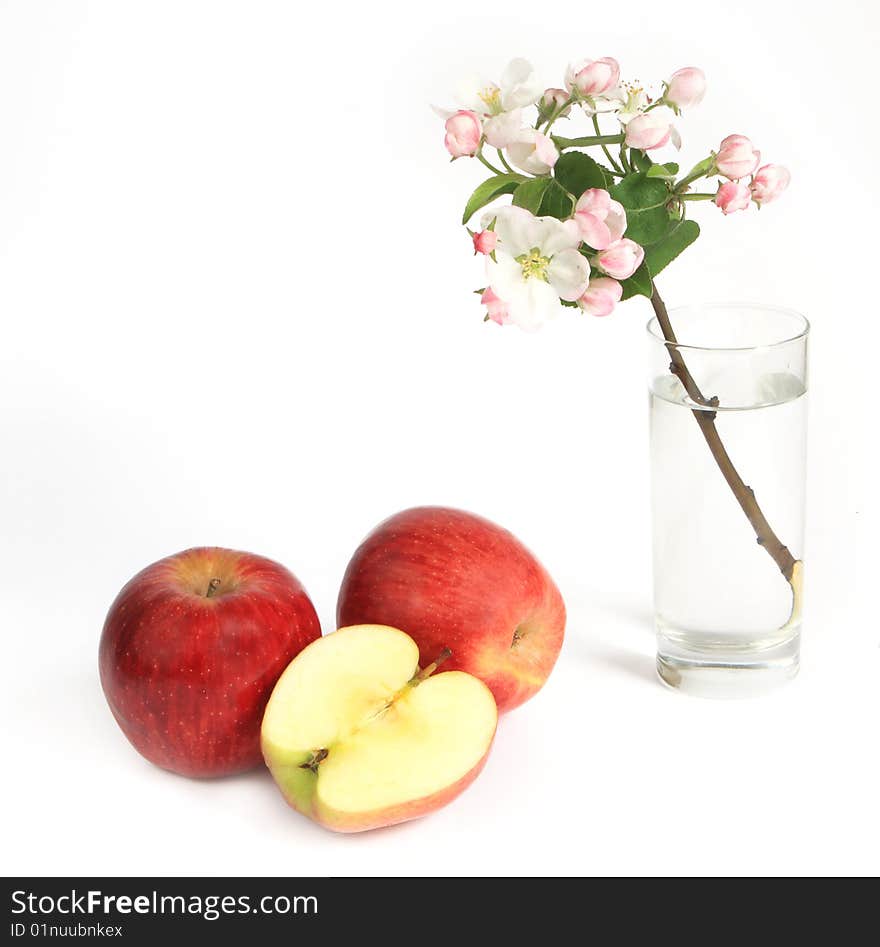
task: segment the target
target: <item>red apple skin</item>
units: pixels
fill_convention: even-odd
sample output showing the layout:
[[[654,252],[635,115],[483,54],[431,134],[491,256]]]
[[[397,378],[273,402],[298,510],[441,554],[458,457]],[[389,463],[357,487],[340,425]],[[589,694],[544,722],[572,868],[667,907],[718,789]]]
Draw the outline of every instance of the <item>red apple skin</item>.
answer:
[[[310,599],[296,577],[279,564],[256,555],[226,549],[202,547],[188,550],[148,566],[125,585],[108,611],[99,646],[100,680],[112,713],[129,741],[146,759],[163,768],[191,777],[224,776],[261,765],[260,726],[266,703],[281,672],[304,647],[321,635],[319,620]],[[220,579],[210,598],[206,594],[212,579]]]
[[[562,646],[566,616],[563,600],[554,582],[532,553],[508,531],[472,513],[441,507],[421,507],[403,511],[382,522],[357,549],[345,572],[337,605],[337,625],[386,624],[408,633],[419,647],[422,668],[434,660],[446,646],[453,651],[443,669],[465,671],[483,680],[494,695],[500,713],[512,710],[534,695],[548,678]]]

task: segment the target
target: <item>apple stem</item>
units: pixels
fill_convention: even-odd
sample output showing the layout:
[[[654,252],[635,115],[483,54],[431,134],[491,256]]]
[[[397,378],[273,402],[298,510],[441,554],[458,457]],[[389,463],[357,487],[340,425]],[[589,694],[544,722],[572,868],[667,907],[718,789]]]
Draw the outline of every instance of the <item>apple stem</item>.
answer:
[[[215,577],[210,580],[206,593],[206,597],[208,598],[212,597],[219,587],[221,583],[221,579]]]
[[[436,659],[415,675],[410,683],[415,686],[427,679],[430,675],[434,673],[438,667],[452,655],[452,651],[448,647],[443,649]]]

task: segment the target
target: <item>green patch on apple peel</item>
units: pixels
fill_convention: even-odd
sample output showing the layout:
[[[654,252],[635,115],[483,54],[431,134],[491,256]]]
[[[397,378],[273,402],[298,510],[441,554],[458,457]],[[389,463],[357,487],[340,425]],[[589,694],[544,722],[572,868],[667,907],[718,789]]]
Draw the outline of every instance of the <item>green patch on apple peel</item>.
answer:
[[[304,815],[311,816],[313,809],[313,800],[318,777],[317,768],[313,770],[303,763],[275,765],[270,767],[270,772],[289,803],[296,809]]]

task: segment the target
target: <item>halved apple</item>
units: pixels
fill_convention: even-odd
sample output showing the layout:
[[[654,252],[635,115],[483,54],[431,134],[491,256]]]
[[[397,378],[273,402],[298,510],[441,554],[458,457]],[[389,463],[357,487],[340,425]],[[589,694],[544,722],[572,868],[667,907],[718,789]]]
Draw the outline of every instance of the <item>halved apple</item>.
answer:
[[[333,831],[357,832],[398,823],[424,815],[451,801],[475,779],[485,762],[496,730],[497,708],[490,690],[478,679],[460,670],[432,674],[449,652],[438,656],[438,661],[419,671],[419,649],[409,636],[394,628],[376,624],[345,627],[311,643],[297,656],[280,677],[271,696],[262,723],[262,751],[267,764],[282,793],[294,808]]]

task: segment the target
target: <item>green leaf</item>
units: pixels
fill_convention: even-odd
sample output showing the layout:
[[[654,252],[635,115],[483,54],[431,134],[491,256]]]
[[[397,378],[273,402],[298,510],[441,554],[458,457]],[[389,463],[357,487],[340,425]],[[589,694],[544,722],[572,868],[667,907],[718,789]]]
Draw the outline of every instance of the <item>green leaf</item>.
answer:
[[[638,149],[630,149],[630,155],[631,161],[638,171],[644,172],[648,172],[654,164],[652,160],[645,152]]]
[[[631,277],[620,282],[623,288],[622,300],[628,299],[636,295],[640,295],[650,298],[652,294],[652,275],[646,261],[644,261]]]
[[[637,172],[626,176],[614,186],[612,196],[628,209],[649,209],[659,206],[664,206],[669,199],[669,190],[663,182],[648,178],[645,173]]]
[[[669,228],[669,216],[664,206],[642,209],[626,208],[627,224],[625,236],[635,241],[645,248],[663,238]]]
[[[588,189],[597,188],[605,189],[608,185],[609,174],[598,163],[589,156],[580,152],[568,152],[559,158],[554,168],[554,176],[561,186],[577,199]]]
[[[673,162],[653,165],[647,170],[646,174],[648,178],[663,178],[672,179],[679,173],[679,165]]]
[[[624,206],[627,216],[627,227],[625,235],[643,246],[647,246],[662,238],[669,229],[669,216],[666,206],[670,199],[670,192],[664,180],[648,177],[643,171],[627,176],[610,189],[610,195]]]
[[[570,216],[573,210],[573,200],[570,194],[556,181],[548,177],[542,177],[527,180],[519,184],[513,195],[513,204],[526,209],[537,216],[551,216],[560,219],[564,219]]]
[[[499,196],[513,192],[521,182],[525,180],[524,176],[516,174],[504,174],[491,177],[480,184],[472,194],[467,203],[463,214],[462,223],[466,224],[476,212]]]
[[[540,215],[553,217],[563,220],[571,216],[574,209],[574,201],[571,194],[553,179],[545,192],[541,204]]]
[[[550,177],[541,177],[526,180],[518,184],[513,193],[512,202],[514,206],[523,207],[537,216],[546,190],[551,182]]]
[[[682,252],[699,237],[700,231],[699,225],[695,221],[689,220],[682,220],[660,241],[646,249],[645,261],[651,274],[655,276],[659,273]]]

